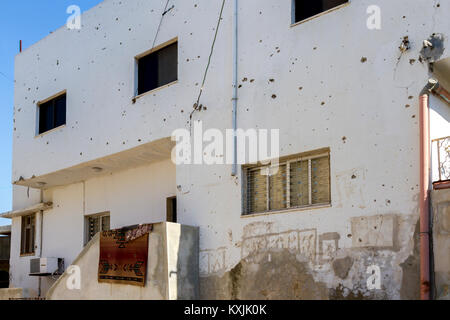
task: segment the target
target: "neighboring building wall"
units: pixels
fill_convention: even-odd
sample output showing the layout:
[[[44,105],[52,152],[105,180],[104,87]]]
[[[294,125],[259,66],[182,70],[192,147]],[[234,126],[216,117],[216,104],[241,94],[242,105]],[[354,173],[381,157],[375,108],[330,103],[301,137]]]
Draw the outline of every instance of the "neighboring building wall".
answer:
[[[433,247],[435,278],[435,297],[438,299],[443,299],[450,300],[450,256],[449,252],[450,246],[450,189],[446,189],[442,190],[433,190],[432,195],[433,221]]]
[[[69,264],[83,247],[83,214],[110,211],[112,227],[164,219],[161,201],[171,192],[177,193],[179,223],[200,227],[200,297],[205,298],[318,298],[375,298],[404,299],[419,298],[418,218],[419,156],[418,96],[430,76],[427,64],[418,62],[422,41],[433,33],[448,32],[450,3],[443,1],[438,9],[431,1],[381,0],[377,3],[382,9],[382,30],[368,31],[366,10],[373,0],[352,0],[350,5],[291,28],[291,1],[240,0],[238,125],[242,128],[280,129],[281,157],[329,146],[331,163],[331,207],[242,217],[242,174],[232,178],[230,165],[177,166],[175,179],[168,181],[155,172],[151,175],[144,169],[127,178],[127,172],[115,174],[121,179],[96,178],[85,182],[86,198],[83,205],[83,183],[47,190],[43,198],[54,201],[54,209],[44,214],[44,255],[63,256]],[[135,56],[150,49],[160,18],[162,2],[124,0],[120,2],[109,0],[83,14],[81,31],[58,30],[16,57],[15,119],[13,181],[43,175],[170,136],[174,129],[189,128],[189,116],[199,91],[220,7],[219,1],[199,0],[195,5],[190,1],[173,0],[175,8],[165,15],[156,44],[178,37],[179,50],[179,78],[176,84],[131,101],[135,91]],[[231,129],[232,37],[232,2],[228,0],[201,102],[208,110],[193,114],[193,121],[202,120],[204,128]],[[67,126],[35,138],[36,103],[67,88]],[[37,286],[24,278],[26,262],[18,263],[17,248],[13,253],[15,286]],[[379,266],[381,273],[381,289],[367,289],[368,266]],[[158,187],[156,196],[143,205],[147,184]],[[13,247],[17,245],[21,221],[13,219]],[[413,47],[402,55],[398,48],[406,35]],[[163,169],[175,175],[175,169],[167,166]],[[450,56],[445,48],[442,58]]]

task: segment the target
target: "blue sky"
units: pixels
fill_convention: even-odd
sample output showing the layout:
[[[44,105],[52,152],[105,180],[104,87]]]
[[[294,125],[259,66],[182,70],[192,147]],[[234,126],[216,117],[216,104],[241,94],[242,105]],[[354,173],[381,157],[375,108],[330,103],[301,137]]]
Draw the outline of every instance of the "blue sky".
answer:
[[[12,201],[11,172],[12,158],[12,142],[14,90],[14,58],[19,50],[19,41],[23,40],[23,49],[30,46],[65,24],[69,16],[65,10],[71,5],[78,5],[83,12],[103,1],[101,0],[7,0],[2,2],[0,10],[0,212],[11,211]],[[0,219],[0,225],[11,224],[9,219]]]

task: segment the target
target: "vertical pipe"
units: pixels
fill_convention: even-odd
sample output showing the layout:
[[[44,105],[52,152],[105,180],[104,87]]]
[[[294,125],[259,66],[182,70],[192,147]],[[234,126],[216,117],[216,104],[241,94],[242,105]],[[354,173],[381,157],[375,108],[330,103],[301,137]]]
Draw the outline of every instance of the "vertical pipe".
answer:
[[[430,245],[429,232],[429,170],[430,148],[429,125],[429,97],[426,93],[419,96],[419,109],[420,117],[419,121],[420,125],[420,256],[420,292],[421,300],[430,300],[430,252],[429,243]]]
[[[237,128],[237,112],[238,86],[237,81],[238,83],[238,0],[234,0],[233,17],[233,85],[232,108],[232,115],[233,137],[233,155],[232,176],[237,176],[237,138],[236,134]]]
[[[21,53],[22,51],[22,40],[20,40],[19,45],[19,49]]]

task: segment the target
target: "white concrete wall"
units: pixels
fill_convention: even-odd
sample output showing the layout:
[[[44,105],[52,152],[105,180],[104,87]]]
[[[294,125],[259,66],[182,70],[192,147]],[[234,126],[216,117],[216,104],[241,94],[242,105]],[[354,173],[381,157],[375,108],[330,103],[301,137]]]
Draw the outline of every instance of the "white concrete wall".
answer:
[[[161,220],[161,203],[170,192],[177,192],[179,223],[200,227],[200,268],[203,278],[222,277],[246,257],[251,243],[270,234],[281,240],[289,231],[310,245],[306,248],[299,243],[294,249],[299,256],[306,256],[315,281],[332,290],[342,283],[350,292],[366,281],[365,268],[372,263],[380,264],[384,279],[382,292],[363,291],[368,296],[402,298],[406,289],[404,262],[410,257],[417,258],[414,248],[414,230],[418,219],[419,157],[418,97],[429,76],[428,66],[418,60],[422,42],[434,32],[448,32],[450,3],[442,2],[438,9],[428,0],[378,0],[382,15],[382,29],[371,31],[366,28],[366,9],[374,0],[351,0],[350,5],[291,28],[291,1],[244,0],[239,5],[239,78],[238,125],[242,128],[280,129],[281,156],[289,155],[326,147],[331,148],[331,207],[262,216],[241,217],[241,175],[233,179],[230,166],[178,166],[175,180],[162,189],[159,184],[167,181],[154,171],[158,192],[154,197],[144,189],[148,178],[143,172],[117,174],[111,179],[103,178],[85,182],[86,214],[111,210],[112,227],[140,222],[147,215]],[[196,99],[206,64],[221,2],[202,0],[195,2],[174,0],[175,8],[165,16],[156,44],[179,37],[179,83],[131,102],[134,92],[134,56],[150,49],[164,2],[126,0],[119,2],[109,0],[84,14],[81,31],[70,31],[62,28],[16,57],[15,122],[13,180],[42,175],[114,153],[170,135],[174,129],[188,126],[189,114]],[[193,120],[202,120],[205,128],[231,128],[232,1],[227,1],[223,19],[201,103],[209,109],[193,115]],[[81,184],[46,191],[46,196],[53,192],[53,202],[66,202],[70,212],[60,213],[58,206],[46,218],[49,235],[44,235],[44,252],[61,255],[68,251],[68,260],[82,245],[80,201]],[[64,89],[68,92],[67,126],[35,139],[36,103]],[[355,261],[347,278],[341,280],[333,272],[332,261],[348,256]],[[392,231],[375,233],[351,218],[371,217],[370,225],[378,226],[386,220]],[[335,250],[328,255],[323,254],[323,238],[330,234],[339,236]],[[358,226],[364,229],[365,240],[374,251],[361,249],[351,231]],[[71,221],[70,239],[62,251],[61,239],[66,239],[60,225]],[[411,49],[401,55],[398,48],[404,36],[409,36]],[[380,246],[378,241],[390,243],[391,247]],[[176,172],[165,165],[162,171]],[[447,48],[442,58],[450,56]]]

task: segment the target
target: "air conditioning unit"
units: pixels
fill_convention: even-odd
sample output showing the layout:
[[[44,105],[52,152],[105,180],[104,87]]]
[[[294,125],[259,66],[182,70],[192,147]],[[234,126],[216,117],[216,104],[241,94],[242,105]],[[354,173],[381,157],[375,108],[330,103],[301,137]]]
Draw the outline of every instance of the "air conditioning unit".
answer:
[[[30,259],[30,276],[47,276],[57,274],[62,274],[64,267],[64,259],[60,258],[36,258],[34,259]]]

